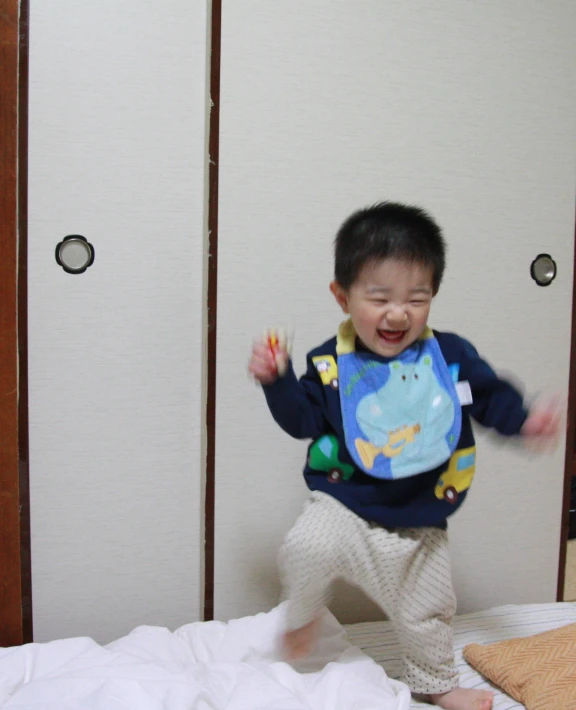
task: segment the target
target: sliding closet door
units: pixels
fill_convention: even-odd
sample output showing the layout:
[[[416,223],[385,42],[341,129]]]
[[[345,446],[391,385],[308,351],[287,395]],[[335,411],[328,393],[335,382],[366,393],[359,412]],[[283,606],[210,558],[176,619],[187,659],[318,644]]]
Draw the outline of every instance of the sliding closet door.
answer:
[[[127,1],[31,0],[30,26],[29,293],[30,424],[33,602],[36,641],[71,635],[90,635],[103,642],[143,624],[178,625],[201,617],[202,544],[201,435],[203,416],[201,398],[203,297],[202,292],[207,8],[205,0]],[[83,273],[68,274],[55,261],[55,247],[68,235],[83,235],[95,249],[95,262]],[[67,252],[75,262],[81,245]]]
[[[385,0],[320,2],[235,0],[224,4],[222,30],[216,482],[215,615],[226,618],[268,609],[277,601],[276,551],[307,495],[301,474],[307,443],[290,440],[270,419],[262,393],[245,376],[252,336],[267,326],[291,323],[295,328],[294,361],[297,372],[303,371],[305,351],[333,335],[341,316],[327,288],[333,271],[331,241],[340,221],[356,208],[387,198],[426,206],[443,226],[450,248],[446,280],[431,312],[432,327],[455,330],[473,340],[482,354],[503,371],[514,371],[532,393],[566,391],[568,376],[574,216],[576,124],[576,5],[568,0],[541,3],[447,0],[441,3]],[[479,433],[479,467],[471,496],[451,524],[454,570],[461,611],[502,603],[554,600],[556,592],[564,451],[540,459]],[[558,276],[549,288],[540,288],[530,277],[530,264],[539,253],[550,253],[558,265]]]

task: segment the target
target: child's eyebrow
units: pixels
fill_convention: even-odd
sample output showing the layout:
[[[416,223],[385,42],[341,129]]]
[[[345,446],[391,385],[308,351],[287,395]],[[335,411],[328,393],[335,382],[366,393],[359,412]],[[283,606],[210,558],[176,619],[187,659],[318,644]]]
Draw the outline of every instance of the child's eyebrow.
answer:
[[[367,287],[367,294],[383,293],[385,294],[390,292],[390,289],[386,287],[377,286]]]
[[[386,287],[380,286],[373,286],[367,288],[367,293],[370,295],[381,293],[384,294],[390,293],[391,289]],[[420,286],[409,290],[409,294],[420,294],[429,295],[432,293],[432,289],[430,287]]]

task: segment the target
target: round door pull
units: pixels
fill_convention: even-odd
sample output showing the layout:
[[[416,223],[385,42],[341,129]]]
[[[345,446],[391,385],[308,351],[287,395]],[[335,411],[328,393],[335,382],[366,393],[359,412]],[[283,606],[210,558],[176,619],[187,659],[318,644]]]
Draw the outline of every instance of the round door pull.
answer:
[[[73,274],[79,274],[84,272],[93,264],[95,255],[94,248],[83,235],[68,235],[57,245],[55,254],[57,263],[68,273]]]
[[[546,286],[550,285],[557,275],[557,267],[556,263],[549,254],[539,254],[532,263],[530,269],[530,273],[533,280],[540,286]]]

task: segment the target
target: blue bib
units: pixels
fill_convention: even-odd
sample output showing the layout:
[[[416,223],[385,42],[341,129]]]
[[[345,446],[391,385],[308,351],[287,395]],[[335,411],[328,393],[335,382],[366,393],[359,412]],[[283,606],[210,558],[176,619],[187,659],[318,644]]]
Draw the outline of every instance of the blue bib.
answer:
[[[382,360],[370,352],[355,352],[356,334],[349,320],[340,327],[337,346],[339,388],[344,430],[347,449],[357,466],[368,474],[380,479],[401,479],[431,470],[449,460],[459,440],[462,418],[461,408],[452,376],[431,330],[427,327],[421,338],[394,359]]]

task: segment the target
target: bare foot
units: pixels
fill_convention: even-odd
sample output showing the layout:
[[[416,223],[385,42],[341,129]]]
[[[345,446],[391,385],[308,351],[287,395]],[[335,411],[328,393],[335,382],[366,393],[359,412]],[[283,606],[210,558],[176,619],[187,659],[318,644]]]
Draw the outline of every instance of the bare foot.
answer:
[[[317,618],[304,626],[292,631],[286,632],[283,639],[284,653],[286,660],[291,661],[301,659],[309,655],[313,649],[317,636],[320,620]]]
[[[434,704],[446,710],[488,710],[492,709],[494,693],[489,691],[458,688],[447,693],[430,695],[429,700]]]

